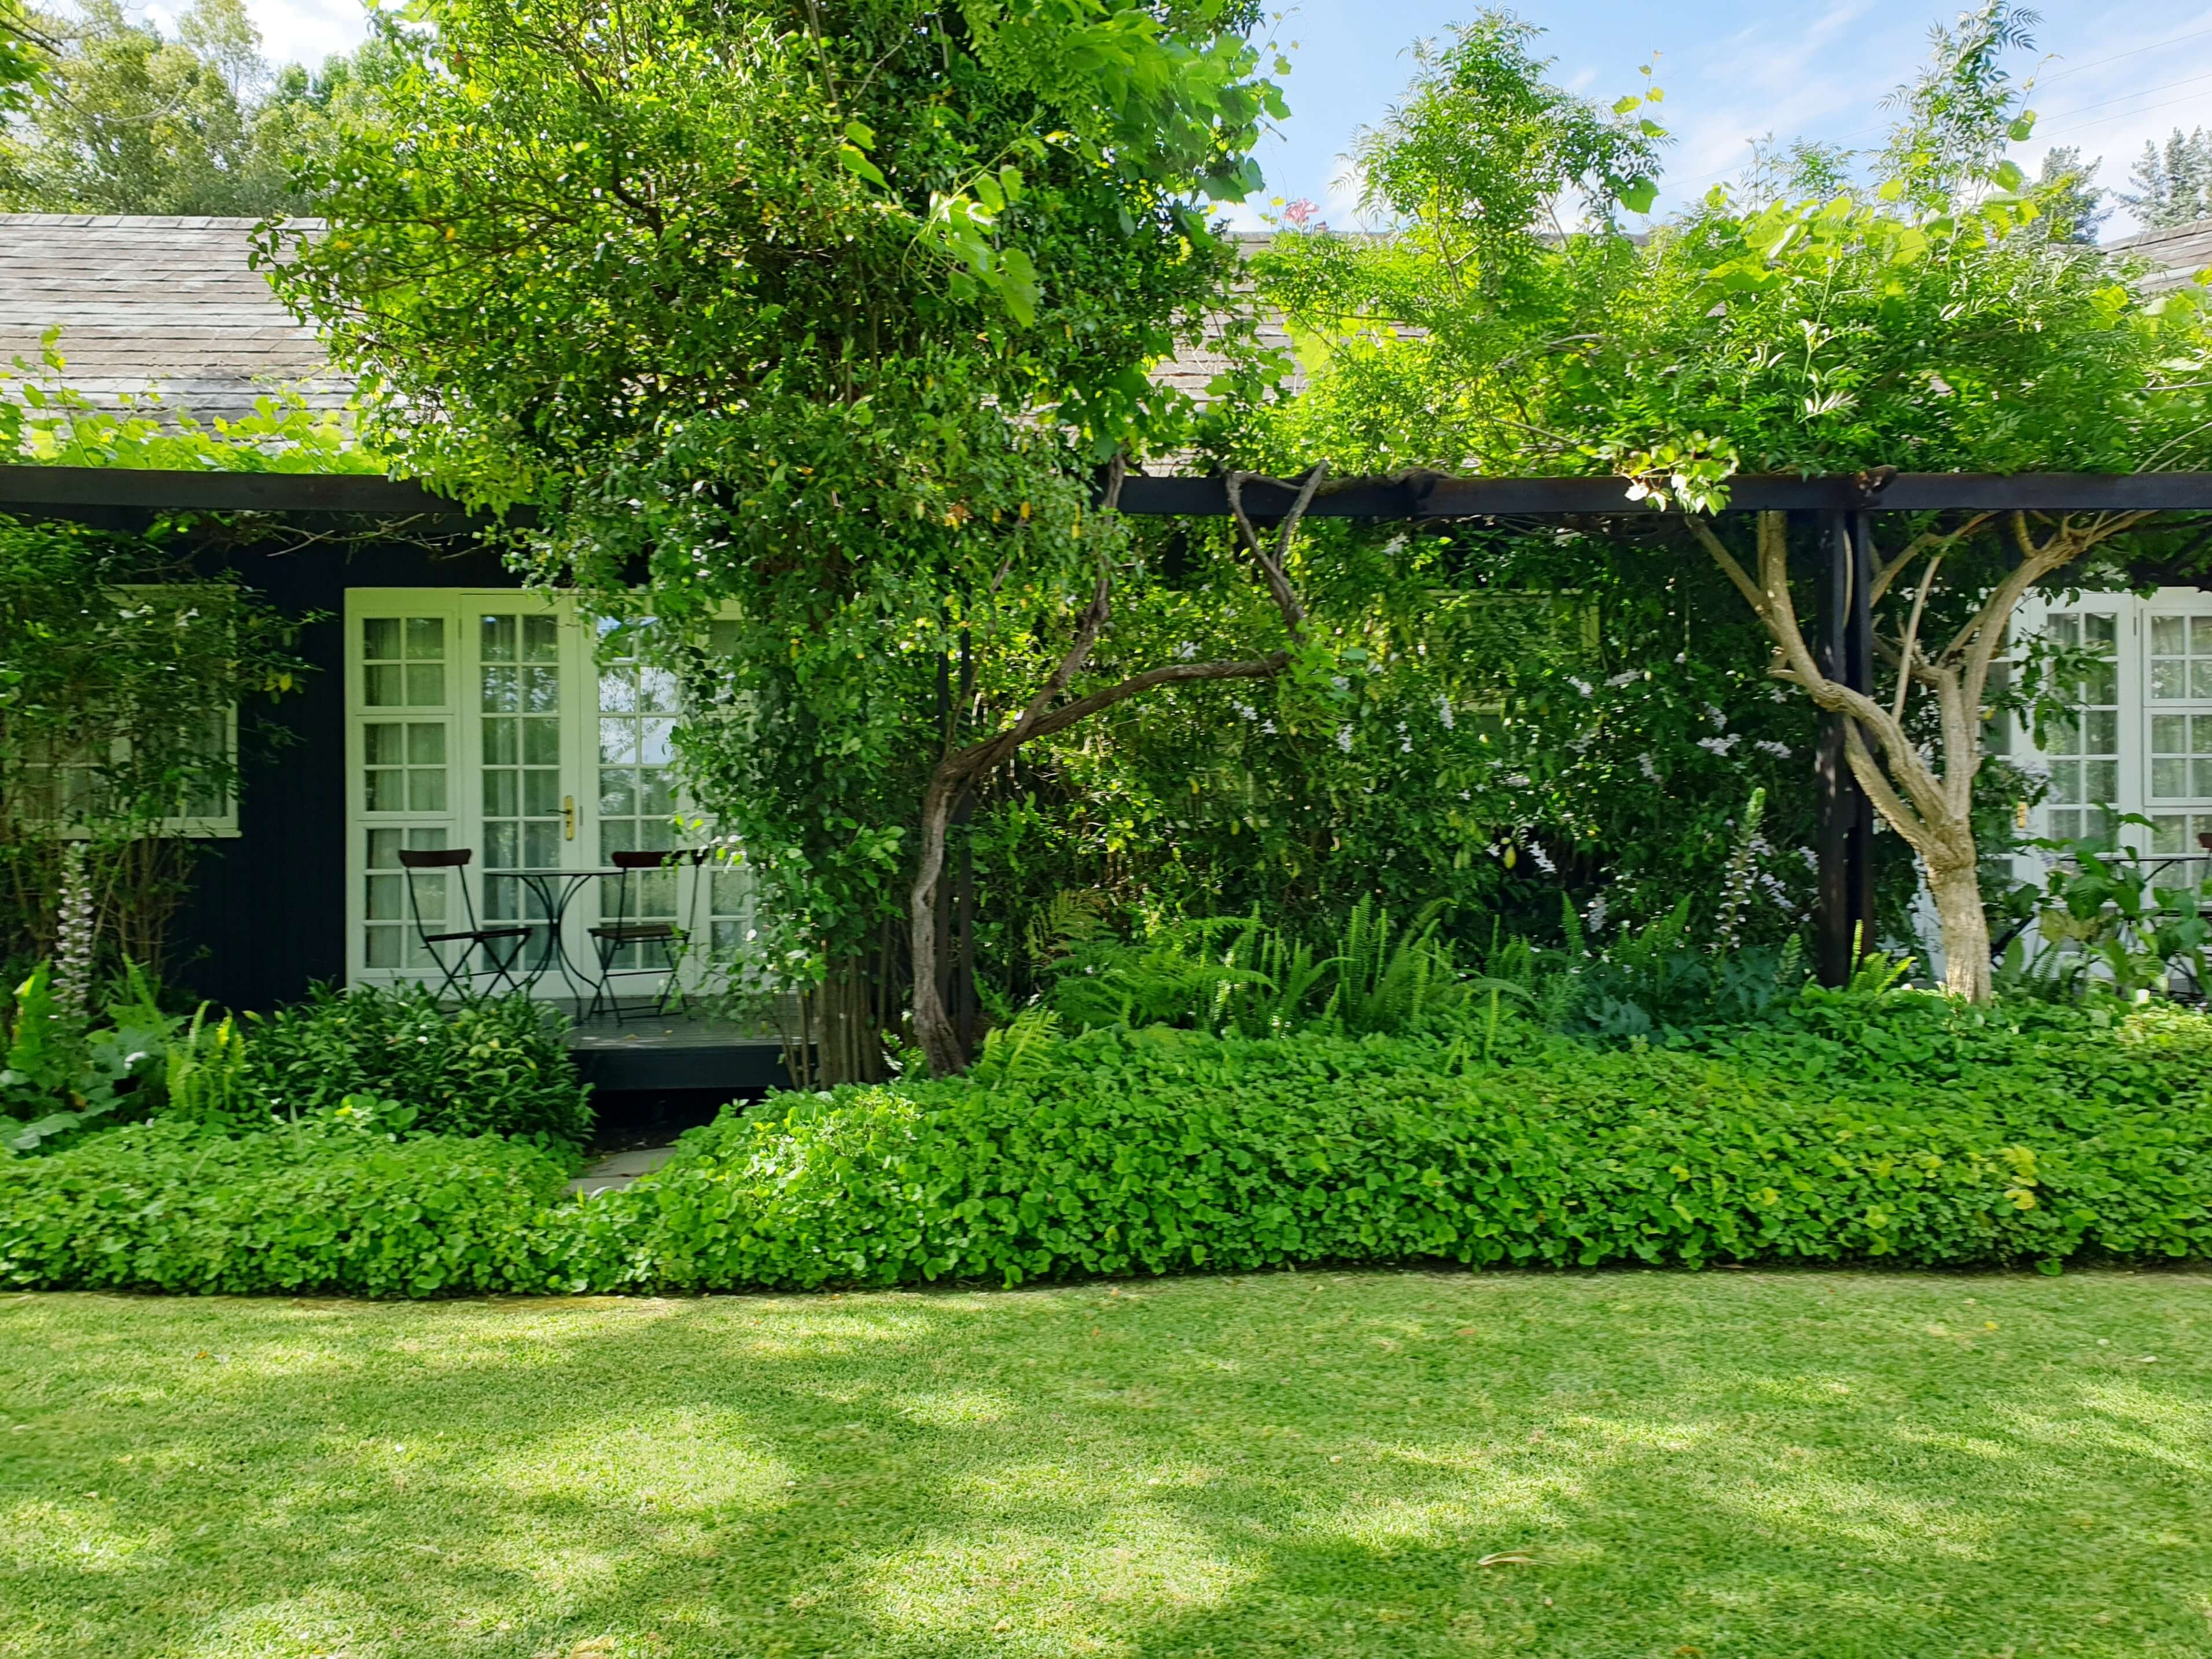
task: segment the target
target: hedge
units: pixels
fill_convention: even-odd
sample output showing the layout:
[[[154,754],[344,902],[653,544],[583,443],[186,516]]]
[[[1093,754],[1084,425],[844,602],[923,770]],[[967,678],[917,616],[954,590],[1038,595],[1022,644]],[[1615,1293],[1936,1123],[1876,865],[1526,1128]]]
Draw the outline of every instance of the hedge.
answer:
[[[167,1124],[115,1131],[47,1158],[0,1161],[0,1284],[425,1295],[486,1290],[704,1291],[1258,1268],[1297,1263],[1431,1261],[1543,1267],[1872,1261],[1960,1267],[2212,1255],[2212,1019],[2166,1010],[2114,1020],[2075,1010],[1973,1012],[1929,997],[1869,1003],[1814,995],[1778,1024],[1608,1053],[1522,1031],[1489,1064],[1478,1041],[1218,1038],[1166,1029],[1096,1031],[999,1058],[970,1078],[781,1096],[688,1135],[677,1158],[628,1188],[577,1201],[558,1196],[562,1167],[533,1149],[492,1138],[379,1141],[357,1131],[240,1137]]]

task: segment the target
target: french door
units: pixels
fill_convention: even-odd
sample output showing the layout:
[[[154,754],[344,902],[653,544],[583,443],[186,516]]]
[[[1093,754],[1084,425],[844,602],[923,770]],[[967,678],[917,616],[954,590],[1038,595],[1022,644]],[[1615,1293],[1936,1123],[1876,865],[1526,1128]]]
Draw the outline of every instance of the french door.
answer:
[[[599,969],[588,929],[602,920],[666,921],[686,931],[686,976],[701,975],[711,945],[728,949],[747,933],[745,896],[735,871],[682,869],[586,878],[618,851],[672,849],[684,842],[672,744],[679,709],[672,678],[635,659],[620,630],[592,629],[561,600],[520,591],[360,589],[348,591],[349,979],[359,983],[441,977],[420,934],[464,929],[471,904],[481,926],[532,927],[524,960],[532,968],[553,965],[557,951],[545,898],[569,892],[557,945],[573,972],[540,974],[532,993],[566,1000]],[[404,849],[469,848],[471,864],[450,873],[416,869],[410,878],[397,855]],[[630,946],[611,965],[648,969],[658,958],[659,946]]]

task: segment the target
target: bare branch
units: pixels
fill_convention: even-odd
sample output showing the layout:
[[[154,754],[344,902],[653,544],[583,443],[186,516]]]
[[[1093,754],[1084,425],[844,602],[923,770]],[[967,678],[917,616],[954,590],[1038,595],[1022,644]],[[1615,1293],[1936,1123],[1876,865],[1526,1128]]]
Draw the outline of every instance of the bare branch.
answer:
[[[1285,621],[1286,629],[1295,643],[1304,644],[1306,615],[1283,568],[1297,530],[1328,472],[1328,462],[1321,461],[1309,471],[1279,527],[1275,550],[1271,555],[1255,530],[1243,504],[1243,489],[1247,482],[1256,480],[1291,489],[1289,482],[1233,470],[1224,476],[1225,491],[1236,525]]]
[[[1892,714],[1894,720],[1901,722],[1912,675],[1917,650],[1917,634],[1925,606],[1947,550],[1937,551],[1931,558],[1920,586],[1902,640],[1899,662],[1898,678]]]

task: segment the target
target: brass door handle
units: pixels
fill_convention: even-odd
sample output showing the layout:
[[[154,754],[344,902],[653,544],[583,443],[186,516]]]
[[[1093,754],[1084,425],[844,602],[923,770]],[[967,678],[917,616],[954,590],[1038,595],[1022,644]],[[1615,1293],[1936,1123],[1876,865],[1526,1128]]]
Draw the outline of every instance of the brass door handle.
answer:
[[[564,797],[562,810],[565,840],[573,841],[575,837],[576,821],[574,797],[570,795]]]

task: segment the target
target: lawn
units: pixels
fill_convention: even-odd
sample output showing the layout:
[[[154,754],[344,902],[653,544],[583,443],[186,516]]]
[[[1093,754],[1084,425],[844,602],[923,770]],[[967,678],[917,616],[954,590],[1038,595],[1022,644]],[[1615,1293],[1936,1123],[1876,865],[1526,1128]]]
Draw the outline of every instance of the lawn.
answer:
[[[2203,1655],[2212,1650],[2212,1276],[2170,1273],[1948,1277],[1723,1272],[1562,1276],[1303,1273],[994,1292],[410,1304],[22,1295],[0,1303],[0,1656],[715,1656],[1357,1655],[1795,1656]]]

